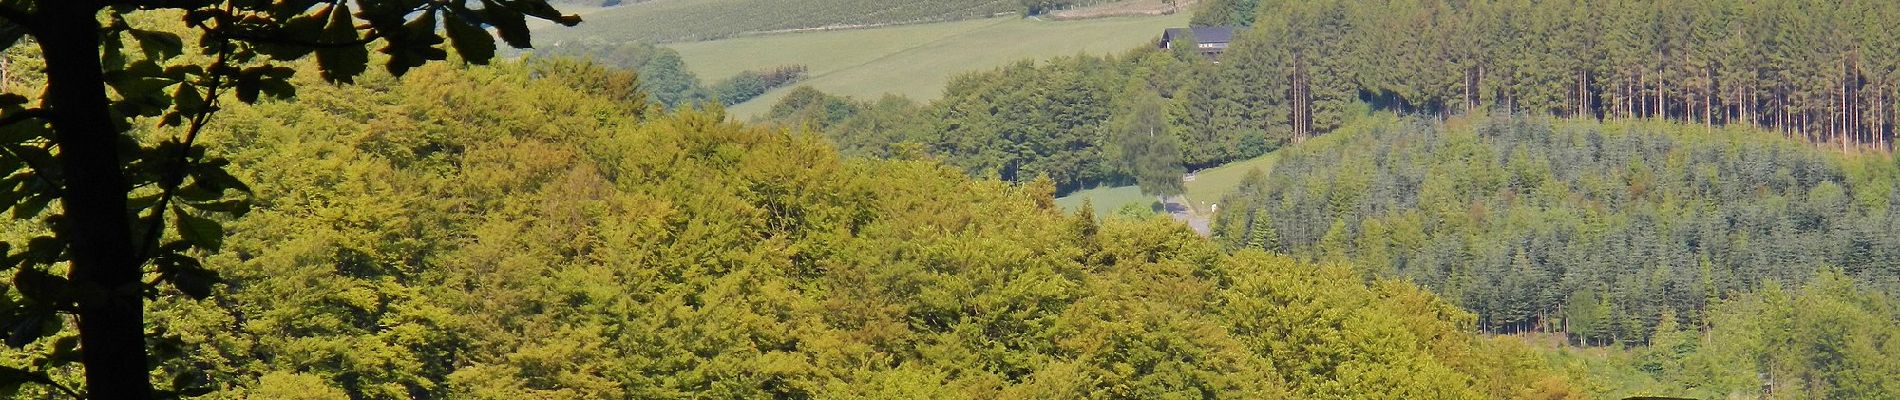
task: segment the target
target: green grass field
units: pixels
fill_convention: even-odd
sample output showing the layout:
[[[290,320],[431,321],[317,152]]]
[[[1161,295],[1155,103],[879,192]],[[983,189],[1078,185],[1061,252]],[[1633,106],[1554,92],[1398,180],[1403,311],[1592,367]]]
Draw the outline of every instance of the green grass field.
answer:
[[[1186,197],[1196,211],[1205,215],[1211,215],[1212,210],[1210,205],[1217,203],[1221,197],[1234,190],[1248,171],[1256,168],[1265,173],[1271,173],[1278,153],[1269,153],[1262,156],[1247,160],[1239,161],[1203,170],[1196,173],[1196,180],[1186,183]]]
[[[1072,212],[1080,209],[1086,200],[1094,208],[1094,215],[1101,218],[1117,215],[1117,211],[1123,207],[1132,204],[1140,205],[1145,209],[1150,209],[1157,201],[1156,197],[1142,194],[1137,186],[1123,186],[1119,187],[1105,187],[1074,192],[1069,195],[1057,199],[1056,204],[1065,210]]]
[[[1188,202],[1202,215],[1211,216],[1212,207],[1221,197],[1235,189],[1249,170],[1258,168],[1264,173],[1271,173],[1278,153],[1271,153],[1252,159],[1235,162],[1197,172],[1195,181],[1185,183]],[[1084,199],[1088,199],[1098,216],[1114,215],[1115,211],[1129,204],[1147,205],[1156,201],[1155,197],[1141,194],[1139,188],[1132,186],[1104,187],[1075,192],[1056,200],[1057,205],[1072,212],[1079,209]]]
[[[1016,13],[1022,6],[1015,0],[800,0],[651,0],[611,7],[568,6],[562,10],[570,13],[581,12],[586,23],[572,29],[543,29],[536,37],[554,41],[592,37],[613,41],[642,41],[653,43],[711,40],[764,32],[834,27],[869,26],[947,21],[989,17],[1002,13]]]
[[[1166,16],[1124,17],[1071,21],[1047,21],[1008,17],[854,30],[768,35],[666,45],[678,51],[693,72],[707,82],[715,82],[742,71],[794,64],[808,65],[810,77],[801,83],[832,93],[870,99],[890,93],[925,102],[940,97],[947,81],[956,74],[994,68],[1023,60],[1082,54],[1111,54],[1123,52],[1152,41],[1167,27],[1186,26],[1189,16],[1185,13]],[[730,114],[744,119],[763,114],[790,89],[783,88],[729,109]]]

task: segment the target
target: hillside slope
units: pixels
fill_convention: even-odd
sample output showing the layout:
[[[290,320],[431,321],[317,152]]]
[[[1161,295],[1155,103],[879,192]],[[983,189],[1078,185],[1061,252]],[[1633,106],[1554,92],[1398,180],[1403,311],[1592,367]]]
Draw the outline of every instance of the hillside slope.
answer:
[[[1371,129],[1343,131],[1282,150],[1273,174],[1224,199],[1216,231],[1230,246],[1267,249],[1316,259],[1357,261],[1372,276],[1404,276],[1478,312],[1484,328],[1496,331],[1566,331],[1582,342],[1644,342],[1667,313],[1678,313],[1685,324],[1701,323],[1708,309],[1725,299],[1776,282],[1791,284],[1807,281],[1821,267],[1839,267],[1856,281],[1892,295],[1900,285],[1900,185],[1900,168],[1889,154],[1843,155],[1806,146],[1772,133],[1738,128],[1715,131],[1700,125],[1643,122],[1605,123],[1518,117],[1462,118],[1445,125],[1418,118],[1395,119]]]
[[[166,382],[209,385],[219,398],[457,398],[490,399],[849,397],[891,398],[1300,397],[1496,398],[1561,388],[1513,363],[1532,362],[1531,354],[1482,339],[1466,330],[1473,317],[1411,286],[1392,282],[1362,283],[1340,266],[1320,267],[1258,252],[1225,254],[1215,245],[1167,222],[1107,223],[1055,211],[1049,186],[969,180],[962,173],[928,161],[844,161],[814,137],[720,122],[718,114],[650,114],[621,88],[600,86],[618,73],[569,62],[466,69],[426,66],[401,79],[366,76],[355,86],[309,85],[297,101],[231,107],[205,137],[257,194],[254,211],[230,222],[224,252],[205,259],[225,280],[211,301],[166,295],[150,306]],[[71,336],[69,329],[25,351]],[[7,349],[9,361],[29,358]]]

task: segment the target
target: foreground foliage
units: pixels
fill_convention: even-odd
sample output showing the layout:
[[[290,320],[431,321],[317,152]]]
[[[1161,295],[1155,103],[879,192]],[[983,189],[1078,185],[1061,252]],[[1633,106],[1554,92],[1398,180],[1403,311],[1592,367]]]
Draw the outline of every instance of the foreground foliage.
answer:
[[[69,315],[78,322],[79,338],[60,349],[85,365],[84,393],[98,398],[139,399],[185,395],[193,392],[153,391],[144,305],[167,285],[197,299],[207,296],[217,275],[203,268],[202,257],[220,251],[225,231],[212,217],[245,213],[249,189],[223,168],[230,162],[196,144],[201,129],[230,99],[251,104],[263,96],[290,97],[297,92],[290,78],[300,70],[286,65],[301,61],[330,82],[350,82],[370,66],[370,47],[382,54],[376,62],[396,76],[418,66],[448,59],[451,47],[463,62],[485,64],[496,54],[496,36],[512,48],[531,46],[526,21],[536,18],[572,27],[580,18],[562,14],[542,0],[386,0],[328,1],[0,0],[0,90],[0,110],[0,205],[18,219],[32,221],[43,228],[0,244],[0,268],[13,276],[0,305],[0,325],[10,333],[5,343],[16,348],[39,340]],[[0,386],[53,382],[37,368],[0,370]],[[12,88],[11,59],[31,59],[45,68],[20,73],[31,86]],[[155,125],[165,133],[141,136],[134,130]],[[79,390],[53,385],[78,398]]]
[[[231,107],[214,129],[254,133],[207,135],[257,195],[252,213],[224,222],[232,234],[205,265],[226,278],[209,300],[167,296],[150,305],[165,383],[210,387],[212,398],[695,398],[699,397],[1250,398],[1490,398],[1561,396],[1571,389],[1539,366],[1533,353],[1474,337],[1472,316],[1406,283],[1364,283],[1346,267],[1312,265],[1258,252],[1231,254],[1165,220],[1106,223],[1053,210],[1051,185],[974,181],[931,161],[843,161],[815,138],[724,123],[719,115],[692,111],[638,118],[647,105],[596,93],[602,70],[556,63],[468,69],[423,67],[400,79],[368,74],[355,86],[310,86],[295,101]],[[29,364],[49,350],[36,344],[5,358]]]

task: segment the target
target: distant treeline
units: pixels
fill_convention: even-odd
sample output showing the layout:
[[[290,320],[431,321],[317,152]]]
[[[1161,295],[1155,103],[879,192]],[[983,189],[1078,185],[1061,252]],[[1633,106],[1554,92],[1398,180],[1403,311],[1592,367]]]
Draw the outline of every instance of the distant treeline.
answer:
[[[943,99],[924,105],[893,96],[874,102],[851,100],[804,88],[785,97],[767,117],[789,125],[809,125],[831,138],[845,154],[887,157],[906,151],[936,156],[973,174],[1025,182],[1042,175],[1052,178],[1061,194],[1098,185],[1135,183],[1138,176],[1154,176],[1162,169],[1201,168],[1261,155],[1287,141],[1283,130],[1274,131],[1240,122],[1209,119],[1220,110],[1247,111],[1222,96],[1249,96],[1203,80],[1216,66],[1200,55],[1140,48],[1120,56],[1070,56],[1039,63],[1026,61],[991,71],[976,72],[954,78],[946,87]],[[1157,154],[1166,160],[1136,159]]]
[[[557,43],[541,51],[548,55],[587,58],[609,66],[636,72],[640,83],[639,89],[649,94],[657,102],[668,107],[703,105],[715,101],[723,105],[733,105],[753,99],[774,88],[791,84],[804,78],[808,70],[805,65],[785,65],[761,71],[745,71],[709,86],[703,85],[698,77],[689,70],[675,50],[639,42],[627,42],[611,43],[596,39],[584,39]]]
[[[758,71],[743,71],[714,85],[709,89],[717,100],[724,105],[733,105],[745,102],[762,95],[772,89],[791,84],[804,78],[809,68],[803,65],[785,65]]]
[[[1197,25],[1251,26],[1230,51],[1216,78],[1225,86],[1244,85],[1248,76],[1265,76],[1271,81],[1250,90],[1262,98],[1248,109],[1270,106],[1276,119],[1285,119],[1296,138],[1335,128],[1341,107],[1362,97],[1402,109],[1449,114],[1484,107],[1541,114],[1619,119],[1661,117],[1697,123],[1754,125],[1772,128],[1806,140],[1852,146],[1891,147],[1900,83],[1900,2],[1817,0],[1550,0],[1422,0],[1210,0],[1193,19]]]
[[[1024,15],[1029,16],[1034,16],[1044,14],[1050,12],[1079,7],[1083,7],[1108,3],[1113,3],[1124,0],[1019,0],[1023,8]],[[1165,2],[1176,1],[1174,0],[1162,0]]]

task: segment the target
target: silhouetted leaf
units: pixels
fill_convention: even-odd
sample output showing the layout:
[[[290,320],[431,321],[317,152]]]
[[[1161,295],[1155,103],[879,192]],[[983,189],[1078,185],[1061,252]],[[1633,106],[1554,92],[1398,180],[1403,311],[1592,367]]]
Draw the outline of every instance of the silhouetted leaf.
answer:
[[[289,80],[295,73],[295,69],[287,67],[265,65],[267,66],[252,67],[245,70],[244,74],[257,74],[259,89],[262,93],[278,99],[288,99],[294,97],[296,92],[294,85],[290,84]]]
[[[59,164],[53,157],[51,152],[46,148],[39,145],[13,145],[6,147],[8,151],[33,167],[33,173],[45,176],[49,179],[56,181],[63,177]],[[37,179],[25,179],[21,181],[28,185],[45,184]],[[0,147],[7,144],[0,142]],[[38,187],[29,187],[30,190]]]
[[[295,87],[289,83],[289,78],[294,75],[295,70],[287,67],[265,65],[245,68],[238,75],[236,88],[238,98],[242,101],[248,103],[255,103],[259,98],[259,94],[268,94],[275,98],[286,99],[295,96]]]
[[[435,33],[437,12],[433,10],[426,10],[416,15],[414,19],[402,24],[400,31],[395,33],[390,42],[382,51],[391,56],[386,66],[391,74],[401,76],[411,69],[430,61],[447,59],[446,51],[435,47],[443,42],[442,38]]]
[[[79,336],[66,336],[56,339],[51,347],[52,351],[49,355],[49,362],[56,364],[64,362],[71,362],[80,360],[80,354],[77,350],[80,340]]]
[[[159,126],[166,127],[181,126],[184,121],[184,115],[178,112],[174,111],[165,113],[160,119]]]
[[[0,48],[10,48],[26,35],[27,32],[25,28],[15,24],[8,23],[4,24],[0,24]]]
[[[186,82],[192,77],[204,75],[206,69],[202,66],[196,65],[176,65],[165,67],[161,74],[165,78],[181,82]]]
[[[493,26],[501,38],[509,45],[516,48],[531,48],[531,35],[526,25],[525,16],[520,12],[499,4],[492,0],[481,0],[484,6],[482,13],[486,18],[486,22]]]
[[[20,143],[48,136],[49,130],[46,121],[36,118],[31,118],[0,127],[0,143]]]
[[[200,111],[205,104],[205,100],[202,93],[192,84],[187,83],[178,85],[174,90],[172,95],[174,107],[180,112],[189,113],[194,113]]]
[[[479,26],[477,21],[466,20],[462,15],[458,14],[447,19],[444,25],[454,47],[464,60],[470,63],[481,65],[486,65],[494,57],[496,44],[494,37],[487,31]]]
[[[235,90],[237,98],[244,103],[255,103],[260,93],[262,86],[259,76],[252,74],[240,74],[236,80]]]
[[[251,192],[251,188],[224,169],[229,165],[229,161],[221,158],[204,161],[192,166],[189,175],[193,178],[194,182],[214,192],[221,192],[225,190],[235,190],[247,193]]]
[[[203,202],[216,201],[222,199],[222,190],[209,188],[195,180],[194,182],[181,186],[175,190],[174,194],[177,198],[188,201]]]
[[[242,216],[250,211],[250,201],[242,199],[229,199],[224,200],[205,202],[186,202],[185,204],[192,208],[204,211],[228,213],[237,216]]]
[[[127,31],[139,42],[140,46],[148,60],[167,60],[182,54],[184,42],[178,35],[169,32],[132,29]]]
[[[40,380],[37,374],[16,367],[4,366],[0,366],[0,385],[11,386],[16,386],[26,383],[39,382]]]
[[[292,60],[304,57],[318,49],[307,44],[321,41],[323,29],[330,19],[330,13],[336,9],[329,6],[315,13],[302,13],[317,3],[310,0],[278,2],[271,11],[287,21],[276,33],[285,43],[274,40],[251,41],[259,52],[280,60]]]
[[[0,107],[16,107],[21,106],[27,103],[29,99],[22,95],[15,93],[5,93],[0,95]]]
[[[72,287],[69,280],[63,277],[56,276],[37,268],[26,267],[16,272],[13,281],[15,288],[27,299],[43,303],[54,304],[62,304],[71,300]]]
[[[202,299],[208,297],[212,290],[212,286],[220,280],[215,273],[203,268],[201,262],[195,258],[176,253],[168,253],[161,256],[156,264],[165,280],[169,282],[181,292],[195,299]]]
[[[21,255],[24,261],[33,264],[51,264],[59,260],[65,249],[65,243],[51,236],[39,236],[29,240],[25,250]]]
[[[269,11],[274,17],[282,19],[304,14],[312,8],[319,4],[328,2],[326,0],[282,0],[278,1],[270,2]]]
[[[181,209],[173,210],[177,215],[177,227],[182,238],[197,247],[212,251],[216,251],[221,246],[224,235],[223,227],[217,222],[211,219],[193,216]]]
[[[342,45],[317,49],[317,57],[322,76],[327,80],[334,82],[352,82],[353,78],[366,70],[368,61],[368,49],[359,45]],[[327,12],[329,16],[329,20],[322,30],[320,37],[321,42],[329,44],[340,44],[353,42],[359,40],[352,15],[347,4],[341,2],[333,5],[331,10]]]
[[[524,14],[538,18],[548,20],[564,26],[573,26],[581,22],[580,16],[572,15],[562,15],[560,11],[549,4],[545,1],[520,1],[511,3],[514,6],[526,8],[521,10]]]
[[[13,205],[12,214],[13,218],[18,219],[26,219],[35,217],[44,211],[54,196],[49,193],[41,193],[39,194],[29,195]]]

